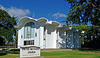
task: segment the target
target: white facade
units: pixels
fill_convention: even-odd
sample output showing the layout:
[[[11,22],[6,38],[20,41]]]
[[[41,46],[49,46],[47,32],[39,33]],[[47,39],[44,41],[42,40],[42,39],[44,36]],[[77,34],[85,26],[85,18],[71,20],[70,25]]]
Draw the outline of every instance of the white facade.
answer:
[[[79,35],[79,31],[77,31],[77,29],[70,27],[64,25],[63,27],[60,23],[59,23],[55,21],[48,21],[47,19],[43,18],[38,19],[38,20],[28,17],[23,17],[25,18],[22,18],[19,22],[16,27],[18,28],[18,48],[22,47],[23,46],[39,46],[41,49],[46,48],[81,48],[81,45]]]

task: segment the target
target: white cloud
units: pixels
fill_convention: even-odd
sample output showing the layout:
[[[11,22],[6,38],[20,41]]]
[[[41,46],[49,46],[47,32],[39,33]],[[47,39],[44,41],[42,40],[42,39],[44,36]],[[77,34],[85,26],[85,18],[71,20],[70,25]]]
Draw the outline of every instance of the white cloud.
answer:
[[[0,4],[0,9],[5,10],[5,8],[1,5]]]
[[[67,17],[65,14],[58,12],[52,15],[52,16],[56,18],[57,19],[61,17]]]
[[[14,7],[6,8],[2,6],[1,5],[1,9],[5,10],[6,11],[12,16],[17,17],[16,19],[19,20],[23,17],[29,15],[30,13],[31,12],[27,9],[19,9]]]

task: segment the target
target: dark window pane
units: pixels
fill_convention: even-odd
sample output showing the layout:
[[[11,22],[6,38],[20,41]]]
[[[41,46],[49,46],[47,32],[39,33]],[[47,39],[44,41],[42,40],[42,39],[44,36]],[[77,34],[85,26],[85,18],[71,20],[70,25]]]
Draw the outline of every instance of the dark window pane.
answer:
[[[24,41],[24,45],[26,45],[26,41]]]
[[[24,45],[34,45],[34,40],[29,40],[31,41],[24,41]]]

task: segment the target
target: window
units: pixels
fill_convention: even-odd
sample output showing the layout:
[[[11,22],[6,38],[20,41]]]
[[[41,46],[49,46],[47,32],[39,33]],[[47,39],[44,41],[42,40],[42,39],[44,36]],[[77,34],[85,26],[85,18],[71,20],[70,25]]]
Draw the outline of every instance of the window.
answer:
[[[27,38],[30,39],[28,38],[33,38],[34,36],[34,23],[32,22],[30,22],[26,24],[24,30],[24,36],[25,40]]]
[[[31,41],[24,41],[24,45],[34,45],[34,40],[29,40]]]

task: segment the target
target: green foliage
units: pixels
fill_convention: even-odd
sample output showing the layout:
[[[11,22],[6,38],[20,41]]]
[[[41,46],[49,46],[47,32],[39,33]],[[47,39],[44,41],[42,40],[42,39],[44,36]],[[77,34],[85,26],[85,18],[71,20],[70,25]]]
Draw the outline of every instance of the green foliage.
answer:
[[[15,43],[17,43],[18,35],[18,34],[17,32],[15,36],[17,36],[13,39],[15,39]]]
[[[8,54],[20,54],[20,51],[1,51],[0,54],[0,56]]]
[[[5,43],[4,38],[0,37],[0,46],[4,45]]]
[[[70,26],[70,23],[67,21],[63,21],[61,22],[65,22],[67,26]]]
[[[74,23],[77,24],[88,24],[86,23],[91,22],[91,24],[96,25],[100,25],[99,21],[100,23],[100,0],[66,0],[67,2],[71,4],[71,9],[69,13],[68,14],[67,20],[72,22],[74,25]],[[98,22],[98,23],[97,24],[97,22]]]
[[[71,8],[71,9],[69,13],[68,14],[67,21],[71,22],[72,24],[87,25],[88,21],[89,22],[93,25],[88,28],[88,26],[79,26],[81,27],[77,26],[76,25],[77,29],[84,30],[87,32],[83,35],[88,37],[84,40],[85,42],[85,47],[92,48],[100,48],[99,43],[100,45],[100,0],[66,0],[69,4],[70,2]]]
[[[14,37],[16,46],[17,48],[18,37],[18,33],[16,33],[15,38]]]
[[[16,54],[20,54],[20,51],[5,51],[5,53]]]
[[[81,26],[77,25],[78,26],[73,25],[74,28],[84,31],[86,31],[90,30],[91,26],[79,25]]]
[[[85,46],[84,44],[85,47],[95,49],[99,49],[100,47],[99,43],[100,45],[100,31],[99,32],[98,27],[100,29],[99,26],[94,26],[94,25],[90,27],[92,28],[88,31],[86,31],[88,32],[84,34],[88,37],[86,38],[85,39]]]
[[[0,37],[5,38],[3,40],[7,39],[5,40],[9,42],[7,43],[13,42],[13,36],[16,32],[16,29],[13,27],[16,25],[16,21],[15,18],[17,17],[11,17],[5,10],[1,10],[0,8]]]

